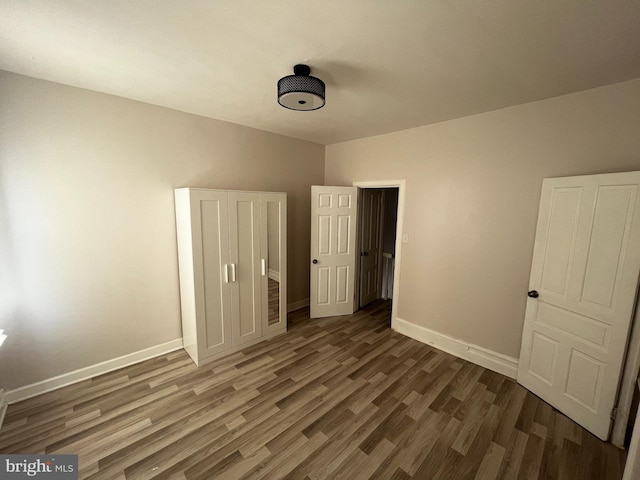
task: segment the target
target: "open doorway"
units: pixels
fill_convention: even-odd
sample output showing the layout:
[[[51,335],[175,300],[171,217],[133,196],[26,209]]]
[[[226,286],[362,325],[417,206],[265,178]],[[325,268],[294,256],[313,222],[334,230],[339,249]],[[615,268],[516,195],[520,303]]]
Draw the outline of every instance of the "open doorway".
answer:
[[[403,217],[406,180],[390,180],[386,181],[366,181],[354,182],[353,187],[341,186],[311,186],[311,221],[310,310],[310,318],[317,318],[340,315],[349,315],[360,308],[360,261],[365,255],[361,255],[360,244],[361,197],[364,190],[393,190],[384,209],[380,201],[379,211],[381,216],[387,208],[395,214],[397,221],[388,220],[394,216],[387,213],[387,223],[392,227],[387,239],[395,248],[383,248],[384,236],[379,242],[380,248],[377,252],[379,270],[371,274],[371,290],[374,299],[382,298],[383,290],[386,298],[392,298],[391,309],[391,328],[397,320],[401,262],[401,248],[408,238],[403,231]],[[387,262],[386,276],[382,278],[385,258]],[[380,219],[377,214],[371,218]]]
[[[400,281],[402,258],[402,248],[404,243],[407,243],[408,235],[403,231],[404,217],[404,210],[406,191],[406,180],[402,179],[396,180],[385,180],[357,181],[353,183],[353,186],[358,188],[360,195],[367,189],[393,189],[397,194],[397,198],[395,212],[396,216],[394,238],[395,238],[393,256],[393,262],[392,275],[387,278],[387,284],[391,280],[387,293],[391,293],[391,328],[393,328],[397,320],[400,291]],[[355,272],[356,274],[354,302],[354,311],[359,308],[360,277],[359,273],[361,256],[357,256]],[[361,246],[359,235],[358,236],[356,246]],[[391,204],[387,204],[385,208],[391,208],[392,200]],[[380,282],[381,291],[380,295],[382,295],[382,281]]]
[[[379,299],[392,300],[393,296],[397,227],[399,187],[378,188],[374,187],[365,187],[360,189],[360,194],[358,216],[358,247],[359,251],[357,271],[357,283],[356,308],[362,308],[374,301]]]

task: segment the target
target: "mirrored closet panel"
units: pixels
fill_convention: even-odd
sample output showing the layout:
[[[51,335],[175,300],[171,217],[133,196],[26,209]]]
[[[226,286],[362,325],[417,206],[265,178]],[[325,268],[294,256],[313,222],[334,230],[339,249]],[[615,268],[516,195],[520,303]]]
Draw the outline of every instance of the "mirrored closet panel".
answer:
[[[276,331],[286,327],[286,283],[287,270],[286,253],[286,230],[281,227],[286,224],[286,196],[282,194],[261,193],[261,217],[263,221],[262,225],[266,225],[266,233],[263,237],[266,242],[263,246],[263,252],[266,252],[266,276],[263,276],[263,301],[266,305],[267,316],[266,323],[266,331]]]

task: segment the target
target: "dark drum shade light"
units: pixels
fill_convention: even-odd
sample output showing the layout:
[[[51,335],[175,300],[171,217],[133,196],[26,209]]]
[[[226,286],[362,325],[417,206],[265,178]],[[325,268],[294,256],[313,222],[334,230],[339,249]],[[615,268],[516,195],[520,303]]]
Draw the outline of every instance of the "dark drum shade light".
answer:
[[[325,105],[325,85],[323,81],[310,75],[310,66],[299,64],[294,66],[294,75],[285,76],[278,81],[278,103],[284,107],[292,110],[303,111],[317,110]]]

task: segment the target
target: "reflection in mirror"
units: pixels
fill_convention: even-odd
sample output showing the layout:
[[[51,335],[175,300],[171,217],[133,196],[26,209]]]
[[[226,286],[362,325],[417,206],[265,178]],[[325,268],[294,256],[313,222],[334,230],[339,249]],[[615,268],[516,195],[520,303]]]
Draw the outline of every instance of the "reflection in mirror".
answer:
[[[277,324],[280,320],[280,290],[279,286],[280,278],[280,244],[279,240],[280,228],[280,207],[279,202],[267,202],[267,217],[268,267],[268,325]]]

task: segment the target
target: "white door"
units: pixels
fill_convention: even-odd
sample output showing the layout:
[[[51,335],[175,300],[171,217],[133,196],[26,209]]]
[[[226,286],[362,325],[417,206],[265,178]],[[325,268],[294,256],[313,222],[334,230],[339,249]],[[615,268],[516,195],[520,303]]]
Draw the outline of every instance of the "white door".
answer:
[[[229,227],[229,243],[231,302],[231,307],[233,326],[233,345],[237,346],[259,338],[261,334],[262,315],[261,286],[260,203],[260,193],[244,192],[228,192]]]
[[[360,308],[377,299],[380,298],[381,288],[382,228],[383,198],[383,191],[379,189],[363,189],[362,194],[361,217],[360,244]]]
[[[603,440],[608,437],[617,388],[624,358],[627,338],[634,307],[640,267],[640,202],[638,198],[640,172],[546,179],[543,183],[524,327],[517,381]]]
[[[354,295],[354,280],[356,252],[356,237],[357,187],[312,186],[311,229],[311,243],[310,314],[311,318],[350,314],[353,313]]]

